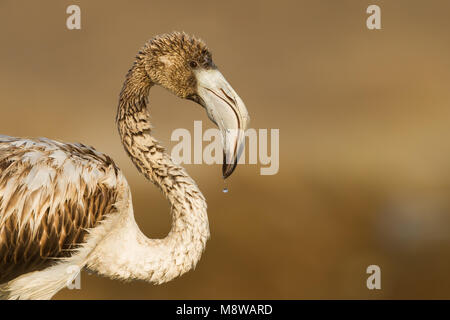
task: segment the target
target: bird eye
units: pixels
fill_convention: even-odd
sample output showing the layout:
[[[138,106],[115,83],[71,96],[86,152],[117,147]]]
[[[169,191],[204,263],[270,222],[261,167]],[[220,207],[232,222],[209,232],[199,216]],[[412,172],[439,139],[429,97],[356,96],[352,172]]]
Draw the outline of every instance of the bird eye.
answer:
[[[196,68],[198,65],[196,61],[190,61],[189,64],[191,68]]]

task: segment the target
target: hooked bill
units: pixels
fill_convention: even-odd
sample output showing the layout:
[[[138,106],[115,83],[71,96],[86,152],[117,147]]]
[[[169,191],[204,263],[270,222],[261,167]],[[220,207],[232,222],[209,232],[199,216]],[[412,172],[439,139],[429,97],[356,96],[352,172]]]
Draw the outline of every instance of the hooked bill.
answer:
[[[250,119],[244,103],[231,86],[217,69],[203,70],[196,71],[197,84],[197,92],[200,99],[200,104],[205,108],[209,118],[217,125],[221,132],[222,143],[223,147],[223,165],[222,170],[224,179],[229,177],[233,172],[244,149],[245,141],[245,130],[247,129]]]

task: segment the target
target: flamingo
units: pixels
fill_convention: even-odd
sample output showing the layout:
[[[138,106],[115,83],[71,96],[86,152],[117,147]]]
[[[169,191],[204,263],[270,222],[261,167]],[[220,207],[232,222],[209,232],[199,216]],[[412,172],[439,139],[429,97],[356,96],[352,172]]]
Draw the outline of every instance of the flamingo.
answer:
[[[197,185],[181,166],[174,163],[164,148],[153,136],[147,107],[149,90],[154,85],[160,85],[180,98],[192,100],[205,108],[208,116],[220,129],[224,156],[222,171],[225,180],[234,170],[245,143],[244,132],[249,122],[249,116],[244,103],[229,84],[213,62],[211,52],[201,39],[180,31],[154,37],[143,46],[126,76],[119,98],[116,121],[120,138],[126,152],[139,171],[163,193],[170,203],[172,222],[170,231],[164,239],[149,239],[141,231],[135,221],[130,188],[123,174],[110,157],[85,144],[61,142],[44,138],[23,138],[0,136],[0,299],[50,299],[73,280],[74,275],[68,269],[86,270],[109,278],[127,281],[142,280],[155,284],[162,284],[182,275],[195,267],[203,252],[210,236],[206,201]]]

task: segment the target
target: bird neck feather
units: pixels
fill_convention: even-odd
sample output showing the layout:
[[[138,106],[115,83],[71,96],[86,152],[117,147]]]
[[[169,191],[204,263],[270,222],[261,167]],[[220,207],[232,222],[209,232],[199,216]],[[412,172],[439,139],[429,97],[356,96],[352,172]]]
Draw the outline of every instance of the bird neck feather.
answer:
[[[122,142],[127,153],[140,172],[160,189],[169,201],[172,209],[172,227],[166,238],[158,240],[148,239],[139,231],[136,236],[144,256],[140,256],[140,268],[145,271],[150,270],[146,279],[159,283],[167,281],[187,271],[195,266],[205,248],[206,242],[209,237],[209,226],[206,211],[206,201],[195,183],[181,166],[174,164],[169,156],[155,138],[151,136],[151,127],[147,106],[149,89],[153,85],[146,73],[142,64],[138,60],[129,72],[121,92],[117,116],[117,125]],[[137,277],[145,279],[146,274]],[[163,264],[165,271],[160,271]]]

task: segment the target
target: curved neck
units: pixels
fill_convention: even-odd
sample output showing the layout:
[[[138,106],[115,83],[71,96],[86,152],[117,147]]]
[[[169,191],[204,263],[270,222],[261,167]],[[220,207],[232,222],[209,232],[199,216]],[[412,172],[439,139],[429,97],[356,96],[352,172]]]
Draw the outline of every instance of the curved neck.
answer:
[[[138,229],[136,242],[140,249],[137,260],[132,263],[135,264],[134,277],[158,283],[168,281],[194,267],[202,254],[209,236],[209,229],[205,199],[195,183],[181,166],[175,165],[162,146],[151,135],[151,128],[147,106],[149,90],[153,84],[148,77],[139,58],[127,75],[120,97],[116,121],[121,139],[125,149],[131,159],[141,173],[158,187],[170,202],[172,214],[172,227],[165,239],[148,239]]]

